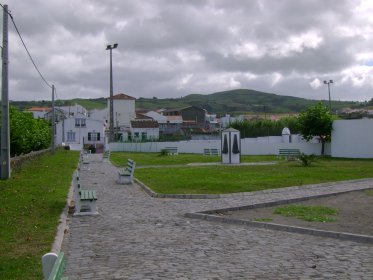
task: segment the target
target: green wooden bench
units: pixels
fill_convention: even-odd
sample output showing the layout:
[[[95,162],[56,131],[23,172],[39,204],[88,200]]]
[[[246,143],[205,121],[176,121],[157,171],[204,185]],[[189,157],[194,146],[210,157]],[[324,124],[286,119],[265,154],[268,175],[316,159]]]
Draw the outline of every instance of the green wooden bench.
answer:
[[[219,156],[220,154],[220,153],[219,149],[212,148],[211,151],[211,155],[215,156]]]
[[[76,169],[73,176],[73,181],[75,197],[75,211],[74,215],[93,215],[98,214],[97,207],[97,198],[96,191],[94,190],[83,190],[81,187],[79,179],[79,173]]]
[[[220,154],[220,153],[219,149],[214,148],[208,149],[210,148],[205,148],[204,151],[204,153],[202,154],[206,155],[219,156]]]
[[[64,254],[65,253],[61,252],[58,254],[52,253],[48,253],[42,256],[42,263],[43,275],[45,280],[67,280],[70,278],[66,277],[62,277],[64,271],[65,265],[65,261]]]
[[[86,151],[82,152],[81,152],[79,164],[81,170],[89,170],[90,157],[90,153]]]
[[[286,157],[284,158],[288,160],[291,159],[295,159],[299,157],[300,155],[300,150],[298,149],[279,149],[279,152],[278,156],[281,157]]]
[[[178,148],[176,147],[166,147],[162,150],[165,150],[168,155],[178,155]]]
[[[103,156],[103,161],[108,162],[110,158],[110,151],[108,150],[106,151],[104,151]]]
[[[136,164],[134,160],[130,159],[128,159],[127,162],[127,166],[123,168],[118,171],[118,178],[117,183],[122,184],[132,184],[133,182],[134,173]]]

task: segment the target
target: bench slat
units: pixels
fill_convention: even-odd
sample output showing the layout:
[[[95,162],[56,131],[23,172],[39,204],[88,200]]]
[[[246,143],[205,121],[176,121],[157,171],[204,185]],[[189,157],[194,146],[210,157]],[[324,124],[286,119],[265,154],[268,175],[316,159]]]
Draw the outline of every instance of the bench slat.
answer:
[[[55,262],[52,270],[48,279],[49,280],[57,280],[61,279],[65,266],[64,253],[62,252],[60,252]]]

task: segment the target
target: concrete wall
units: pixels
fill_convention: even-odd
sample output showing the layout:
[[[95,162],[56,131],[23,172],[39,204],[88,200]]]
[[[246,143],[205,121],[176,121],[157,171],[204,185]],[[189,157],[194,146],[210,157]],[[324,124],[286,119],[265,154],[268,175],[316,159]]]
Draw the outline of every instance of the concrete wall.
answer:
[[[333,126],[331,146],[331,156],[334,157],[359,158],[373,158],[373,119],[360,119],[356,120],[337,120],[333,122]]]
[[[221,149],[221,140],[189,140],[191,141],[167,142],[158,142],[136,143],[110,143],[108,148],[112,151],[150,152],[159,152],[166,147],[178,147],[179,153],[194,153],[203,154],[204,148],[212,148]],[[302,153],[320,155],[321,151],[321,143],[315,143],[302,142],[296,143],[272,143],[268,141],[258,142],[254,142],[251,138],[241,139],[241,155],[277,155],[280,148],[286,148],[299,149]],[[328,143],[325,148],[325,154],[330,156],[330,144]]]

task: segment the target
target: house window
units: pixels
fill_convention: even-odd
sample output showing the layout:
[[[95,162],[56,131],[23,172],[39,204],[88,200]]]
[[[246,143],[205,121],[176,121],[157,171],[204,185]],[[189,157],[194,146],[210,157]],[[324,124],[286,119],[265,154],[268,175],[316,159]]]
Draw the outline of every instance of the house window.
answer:
[[[86,120],[82,118],[76,118],[75,121],[75,127],[86,127]]]
[[[141,139],[143,140],[147,139],[147,133],[146,132],[142,132],[141,135]]]
[[[93,133],[88,133],[88,141],[100,141],[100,133],[92,132]]]
[[[67,142],[75,142],[75,132],[71,131],[67,132]]]

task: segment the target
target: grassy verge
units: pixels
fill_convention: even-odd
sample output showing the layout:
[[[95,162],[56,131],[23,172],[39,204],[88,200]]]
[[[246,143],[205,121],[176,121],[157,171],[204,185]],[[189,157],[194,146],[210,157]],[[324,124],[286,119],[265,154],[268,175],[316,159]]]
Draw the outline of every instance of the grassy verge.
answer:
[[[221,162],[221,156],[205,156],[198,154],[189,154],[169,155],[171,156],[163,155],[163,156],[159,153],[142,153],[116,152],[112,152],[110,158],[112,163],[117,166],[123,166],[127,163],[127,159],[130,158],[136,162],[137,166],[158,165],[174,165],[179,164],[198,163]],[[242,156],[241,159],[242,162],[251,162],[270,161],[274,161],[278,160],[275,156],[269,155],[271,156]]]
[[[177,167],[136,169],[135,176],[155,191],[160,193],[169,194],[175,193],[182,194],[198,194],[246,192],[285,187],[355,179],[372,177],[373,164],[373,160],[343,160],[326,158],[328,159],[320,159],[310,167],[303,167],[297,162],[282,161],[275,165],[231,166],[224,165],[208,166],[189,166]]]
[[[0,279],[42,279],[41,256],[45,253],[50,251],[58,224],[59,217],[65,205],[72,174],[77,165],[79,153],[70,151],[61,150],[52,155],[46,155],[34,161],[25,164],[19,171],[12,173],[12,179],[0,182]]]
[[[336,209],[324,206],[318,206],[296,205],[289,205],[285,206],[277,207],[273,213],[281,215],[287,217],[295,217],[302,220],[312,222],[332,222],[336,219],[328,216],[338,215],[338,210]]]

